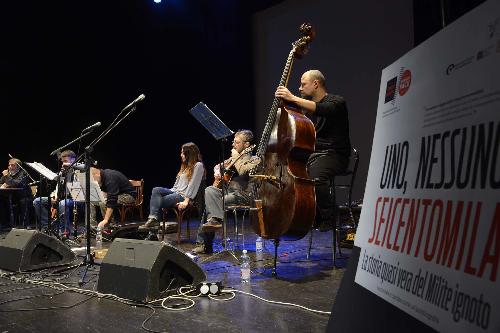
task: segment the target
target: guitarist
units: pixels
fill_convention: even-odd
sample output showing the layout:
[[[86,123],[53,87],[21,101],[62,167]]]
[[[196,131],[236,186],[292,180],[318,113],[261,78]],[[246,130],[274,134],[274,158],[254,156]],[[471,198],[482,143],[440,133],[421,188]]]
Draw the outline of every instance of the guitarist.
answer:
[[[213,242],[215,231],[221,229],[224,211],[222,197],[222,186],[224,186],[224,202],[226,206],[238,204],[239,205],[246,205],[250,204],[250,189],[248,188],[249,172],[260,163],[260,158],[252,155],[253,133],[249,130],[240,130],[235,134],[232,146],[231,156],[228,160],[224,161],[224,167],[228,169],[223,175],[221,172],[219,163],[214,167],[214,176],[215,180],[214,185],[210,186],[205,189],[205,202],[207,222],[201,226],[198,239],[202,240],[202,244],[193,250],[194,253],[200,253],[211,254],[213,251]]]

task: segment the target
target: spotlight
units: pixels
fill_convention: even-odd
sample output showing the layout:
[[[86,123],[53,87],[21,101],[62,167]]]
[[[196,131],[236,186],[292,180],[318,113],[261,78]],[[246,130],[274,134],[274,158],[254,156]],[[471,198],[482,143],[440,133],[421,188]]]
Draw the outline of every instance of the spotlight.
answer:
[[[203,282],[199,284],[198,283],[197,290],[202,296],[215,295],[220,295],[221,292],[223,287],[221,282]]]
[[[161,0],[154,0],[155,3],[161,3]]]

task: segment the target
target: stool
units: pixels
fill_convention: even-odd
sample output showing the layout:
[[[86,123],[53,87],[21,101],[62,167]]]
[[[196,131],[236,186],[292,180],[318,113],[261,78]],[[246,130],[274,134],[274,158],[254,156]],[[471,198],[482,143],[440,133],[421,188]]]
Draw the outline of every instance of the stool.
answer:
[[[338,221],[341,215],[337,213],[337,218],[333,220],[332,235],[332,245],[333,261],[334,267],[336,267],[337,249],[338,247],[338,252],[342,257],[342,254],[339,240],[339,236]],[[314,228],[311,228],[309,238],[309,242],[308,251],[306,257],[308,259],[310,259],[310,255],[312,247],[313,234]],[[335,190],[334,179],[330,179],[329,184],[329,189],[330,195],[335,195]],[[337,204],[336,210],[339,211],[339,207]]]
[[[234,223],[235,231],[236,245],[239,246],[239,237],[240,233],[238,231],[238,213],[242,213],[241,216],[241,230],[242,240],[243,250],[245,246],[245,241],[244,228],[245,218],[248,214],[251,209],[251,207],[247,205],[231,205],[226,207],[225,211],[228,212],[232,211],[234,216]],[[227,234],[227,230],[224,230],[224,239]],[[226,227],[224,224],[224,229],[226,229]]]
[[[334,225],[332,230],[333,234],[332,240],[333,262],[334,267],[338,267],[336,265],[337,252],[336,247],[338,247],[339,254],[342,255],[339,238],[339,228],[340,210],[347,210],[355,224],[355,228],[357,225],[353,212],[352,191],[353,189],[359,162],[359,152],[353,147],[351,153],[349,160],[349,164],[345,172],[337,175],[329,180],[329,190],[330,194],[333,198],[337,198],[336,190],[339,189],[347,191],[347,204],[339,206],[335,201],[337,213],[337,218],[333,221]],[[307,255],[307,259],[309,259],[312,246],[313,227],[310,232],[308,252]],[[335,180],[337,177],[347,181],[335,184]]]

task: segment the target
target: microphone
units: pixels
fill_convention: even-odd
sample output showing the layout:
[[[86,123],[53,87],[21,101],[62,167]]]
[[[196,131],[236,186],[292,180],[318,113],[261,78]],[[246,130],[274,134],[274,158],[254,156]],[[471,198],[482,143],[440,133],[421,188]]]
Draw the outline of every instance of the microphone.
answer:
[[[139,96],[133,101],[124,108],[124,110],[128,109],[132,107],[137,103],[145,99],[145,95],[143,94],[142,94]]]
[[[86,128],[81,131],[84,132],[89,131],[101,126],[101,122],[98,122],[94,124],[90,126],[89,126]]]
[[[71,166],[73,169],[82,171],[85,170],[85,164],[83,163],[76,163],[72,165],[72,163],[64,163],[62,164],[63,168],[67,168]]]

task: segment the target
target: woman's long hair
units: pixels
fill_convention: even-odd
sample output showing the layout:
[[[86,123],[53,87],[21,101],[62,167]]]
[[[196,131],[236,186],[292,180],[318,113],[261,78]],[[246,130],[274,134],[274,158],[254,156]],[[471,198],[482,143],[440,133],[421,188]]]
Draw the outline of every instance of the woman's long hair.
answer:
[[[185,172],[189,182],[191,179],[194,171],[194,167],[197,162],[203,163],[201,154],[197,145],[191,142],[182,145],[181,149],[185,157],[185,161],[181,163],[180,169],[178,173],[178,176]]]

